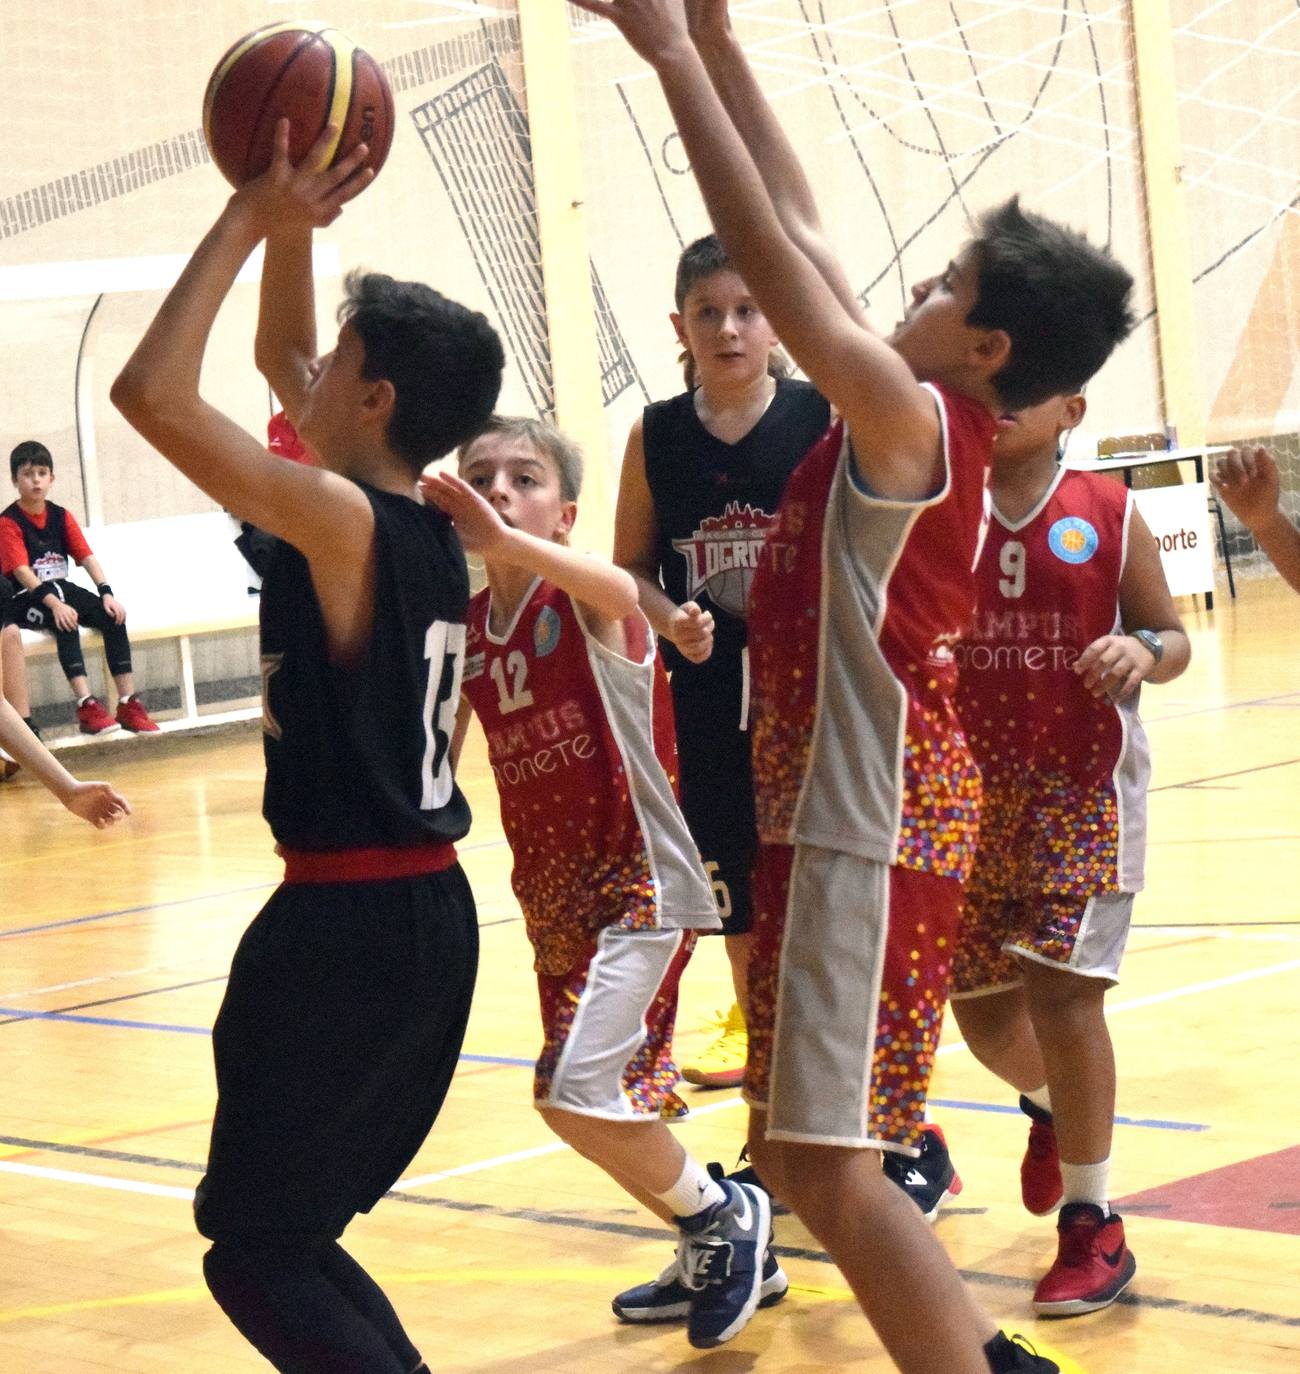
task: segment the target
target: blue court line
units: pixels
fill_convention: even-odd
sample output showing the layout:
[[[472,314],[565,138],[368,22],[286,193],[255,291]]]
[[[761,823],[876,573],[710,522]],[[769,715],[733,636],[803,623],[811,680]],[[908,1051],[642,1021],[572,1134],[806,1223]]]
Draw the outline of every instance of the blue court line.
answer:
[[[209,1028],[160,1023],[140,1022],[129,1020],[81,1015],[64,1012],[45,1012],[28,1009],[0,1008],[0,1015],[10,1018],[14,1021],[39,1020],[66,1022],[100,1026],[137,1029],[199,1035],[210,1035]]]
[[[145,913],[274,887],[279,884],[273,882],[255,884],[238,888],[197,895],[181,899],[109,911],[0,932],[0,940],[21,935],[83,924],[121,916]]]
[[[16,1021],[40,1020],[92,1025],[111,1028],[124,1028],[207,1036],[211,1034],[211,1028],[177,1024],[145,1022],[123,1019],[82,1015],[66,1012],[52,1012],[0,1007],[0,1015]],[[535,1061],[530,1059],[462,1053],[460,1061],[527,1068],[534,1068]]]
[[[972,1101],[928,1098],[928,1106],[933,1107],[1011,1115],[1021,1115],[1019,1105],[977,1103]],[[1157,1119],[1136,1118],[1116,1115],[1113,1119],[1115,1124],[1146,1128],[1176,1131],[1198,1132],[1210,1129],[1209,1124],[1169,1121]]]
[[[18,1020],[43,1020],[199,1035],[210,1035],[210,1028],[79,1015],[63,1012],[47,1012],[0,1007],[0,1015]],[[1114,1124],[1164,1130],[1197,1132],[1211,1129],[1208,1124],[1115,1116]],[[1012,1115],[1020,1115],[1019,1106],[982,1103],[961,1100],[932,1098],[929,1105],[948,1109]],[[492,1064],[511,1067],[534,1068],[534,1059],[466,1053],[459,1055],[460,1062]]]

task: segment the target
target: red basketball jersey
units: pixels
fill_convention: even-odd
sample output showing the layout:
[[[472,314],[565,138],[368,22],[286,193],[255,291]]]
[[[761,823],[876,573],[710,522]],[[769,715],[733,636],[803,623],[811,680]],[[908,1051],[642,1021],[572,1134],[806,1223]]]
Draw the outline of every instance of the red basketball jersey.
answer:
[[[675,800],[677,761],[669,687],[647,622],[639,613],[626,620],[627,659],[590,637],[568,594],[538,579],[503,634],[490,630],[491,591],[480,592],[469,605],[463,690],[483,726],[500,799],[502,822],[514,859],[512,881],[541,973],[567,973],[600,929],[719,928],[716,901]]]
[[[943,428],[944,476],[942,488],[929,500],[905,504],[873,497],[856,474],[844,425],[839,422],[811,449],[789,481],[753,587],[749,624],[754,691],[754,760],[759,834],[768,843],[807,843],[945,876],[965,877],[972,858],[980,785],[953,707],[956,678],[954,646],[969,623],[974,607],[974,565],[983,528],[985,478],[996,424],[988,412],[968,398],[932,387]]]
[[[1061,469],[1035,509],[1013,525],[994,508],[977,572],[978,605],[972,631],[956,651],[961,672],[957,706],[985,781],[978,879],[1010,893],[1135,891],[1141,888],[1149,755],[1134,696],[1122,704],[1092,697],[1072,667],[1085,648],[1099,637],[1120,632],[1119,590],[1126,554],[1132,499],[1124,486],[1097,475]]]

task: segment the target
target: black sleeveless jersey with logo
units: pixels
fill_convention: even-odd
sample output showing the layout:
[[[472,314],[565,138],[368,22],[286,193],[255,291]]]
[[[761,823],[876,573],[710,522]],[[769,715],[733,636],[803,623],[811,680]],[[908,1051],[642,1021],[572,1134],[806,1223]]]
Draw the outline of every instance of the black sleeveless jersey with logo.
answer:
[[[708,433],[696,414],[692,392],[646,407],[643,424],[646,479],[652,496],[658,535],[656,554],[663,588],[676,604],[695,599],[715,617],[715,650],[705,672],[729,671],[739,680],[739,653],[746,641],[745,621],[749,590],[766,530],[772,522],[789,474],[829,425],[829,404],[809,383],[781,378],[769,407],[747,435],[731,445]],[[696,671],[668,644],[664,653],[669,668]]]
[[[46,521],[43,529],[36,526],[16,501],[0,512],[0,518],[8,518],[16,524],[23,536],[27,553],[27,563],[42,581],[52,580],[48,573],[52,566],[57,570],[56,575],[62,577],[67,576],[71,559],[68,548],[64,508],[52,502],[46,502]]]
[[[266,775],[263,812],[277,841],[288,848],[315,851],[381,846],[409,846],[461,839],[469,829],[469,807],[451,775],[450,744],[460,692],[469,586],[463,551],[448,519],[432,507],[362,485],[375,517],[375,596],[373,625],[368,646],[357,663],[334,667],[329,661],[324,621],[306,558],[289,544],[278,541],[261,597],[261,654]]]

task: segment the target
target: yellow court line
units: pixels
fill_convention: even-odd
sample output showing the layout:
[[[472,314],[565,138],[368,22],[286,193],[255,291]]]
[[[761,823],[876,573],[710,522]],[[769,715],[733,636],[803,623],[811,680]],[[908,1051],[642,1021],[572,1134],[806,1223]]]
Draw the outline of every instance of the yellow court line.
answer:
[[[159,1290],[153,1292],[83,1300],[0,1311],[0,1325],[26,1320],[40,1320],[81,1312],[180,1302],[190,1302],[210,1297],[205,1286]]]

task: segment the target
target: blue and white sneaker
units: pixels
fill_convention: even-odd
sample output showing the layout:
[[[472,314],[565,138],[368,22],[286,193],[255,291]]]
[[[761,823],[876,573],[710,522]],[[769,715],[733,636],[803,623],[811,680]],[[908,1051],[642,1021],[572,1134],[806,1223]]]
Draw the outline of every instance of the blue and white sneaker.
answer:
[[[765,1253],[771,1240],[770,1198],[761,1188],[725,1180],[719,1185],[726,1194],[726,1200],[693,1217],[677,1219],[682,1235],[678,1250],[679,1277],[692,1294],[688,1324],[688,1339],[695,1348],[711,1348],[727,1342],[744,1329],[757,1309],[761,1294]]]
[[[692,1292],[682,1281],[678,1261],[674,1260],[654,1281],[635,1286],[617,1295],[612,1302],[612,1311],[622,1322],[648,1324],[684,1321],[690,1316]],[[777,1304],[788,1294],[789,1282],[770,1245],[765,1252],[758,1308],[768,1308]]]

